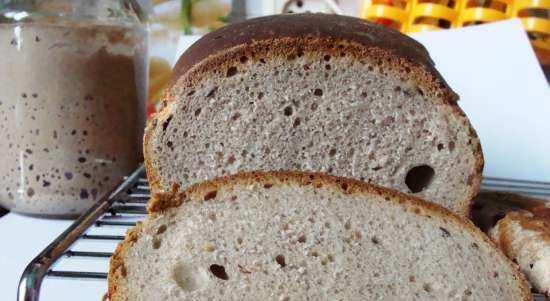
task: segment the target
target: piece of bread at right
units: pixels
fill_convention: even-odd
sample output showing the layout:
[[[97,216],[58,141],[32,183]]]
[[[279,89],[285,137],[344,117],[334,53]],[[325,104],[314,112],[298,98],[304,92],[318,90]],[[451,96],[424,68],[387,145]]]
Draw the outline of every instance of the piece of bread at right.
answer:
[[[471,200],[478,193],[483,165],[483,159],[479,140],[469,121],[456,102],[458,98],[437,71],[425,48],[414,40],[396,31],[352,17],[316,14],[293,14],[262,17],[226,26],[203,37],[186,51],[179,60],[164,99],[166,107],[149,123],[144,140],[144,154],[148,177],[153,191],[169,191],[174,183],[186,188],[195,183],[224,175],[253,170],[296,170],[317,171],[354,178],[410,193],[444,206],[462,215],[469,215]]]
[[[550,297],[550,218],[537,216],[528,211],[522,210],[508,213],[503,219],[499,220],[495,227],[490,230],[490,237],[495,241],[508,257],[517,262],[521,269],[526,275],[536,291]]]
[[[313,173],[285,172],[252,172],[217,179],[192,186],[185,191],[156,194],[148,205],[149,214],[143,223],[135,227],[120,244],[111,260],[109,276],[109,293],[111,301],[161,301],[192,300],[196,301],[219,300],[249,301],[266,300],[291,301],[313,300],[320,301],[338,300],[355,301],[365,300],[464,301],[523,301],[532,300],[527,283],[515,265],[502,254],[487,237],[468,220],[460,217],[439,206],[405,194],[354,180]]]

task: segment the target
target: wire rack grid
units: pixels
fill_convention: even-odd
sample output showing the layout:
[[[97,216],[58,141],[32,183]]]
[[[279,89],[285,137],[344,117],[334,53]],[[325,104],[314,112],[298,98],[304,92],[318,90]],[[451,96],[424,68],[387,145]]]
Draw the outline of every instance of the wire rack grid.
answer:
[[[91,209],[79,218],[27,266],[20,280],[17,297],[17,301],[38,301],[40,297],[41,287],[43,280],[53,278],[65,280],[80,279],[92,279],[105,282],[107,278],[108,261],[117,243],[124,239],[124,233],[146,215],[146,203],[149,199],[150,193],[143,166],[140,166],[136,171],[125,179],[120,186],[115,189],[107,196],[94,205]],[[480,191],[499,191],[519,193],[550,200],[550,183],[532,181],[487,177],[483,181]],[[82,258],[102,261],[101,271],[94,271],[76,268],[65,268],[64,262],[75,258]],[[93,242],[104,242],[110,240],[109,250],[97,250]],[[91,242],[88,249],[75,247],[83,242]],[[542,294],[534,294],[535,301],[542,301],[546,300]],[[71,285],[70,281],[65,285]]]

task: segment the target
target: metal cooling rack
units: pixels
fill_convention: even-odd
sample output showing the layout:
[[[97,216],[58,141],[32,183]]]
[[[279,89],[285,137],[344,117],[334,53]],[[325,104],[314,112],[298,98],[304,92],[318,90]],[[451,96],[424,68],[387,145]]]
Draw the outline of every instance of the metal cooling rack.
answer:
[[[124,233],[146,215],[146,203],[151,195],[142,165],[135,172],[124,180],[122,184],[97,203],[87,212],[78,219],[27,266],[21,278],[17,295],[18,301],[38,301],[43,280],[47,278],[53,278],[65,280],[76,279],[95,279],[99,281],[106,281],[108,260],[114,250],[117,242],[124,239]],[[550,200],[550,183],[510,179],[488,177],[483,180],[481,191],[501,191],[519,193]],[[63,262],[74,258],[91,258],[105,261],[104,270],[99,272],[95,271],[63,268]],[[110,251],[99,251],[93,248],[87,249],[75,249],[79,242],[109,241],[114,242]],[[534,294],[535,301],[546,301],[545,297],[540,294]],[[65,285],[72,285],[68,281]]]

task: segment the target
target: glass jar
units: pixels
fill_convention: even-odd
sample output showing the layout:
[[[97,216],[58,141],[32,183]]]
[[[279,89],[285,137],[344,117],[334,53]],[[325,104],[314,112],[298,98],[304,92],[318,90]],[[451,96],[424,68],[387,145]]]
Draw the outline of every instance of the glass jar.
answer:
[[[147,56],[147,30],[141,19],[143,13],[135,0],[0,0],[0,113],[0,156],[3,160],[0,176],[0,205],[19,213],[55,217],[75,216],[83,212],[113,188],[126,175],[137,167],[142,157],[141,149],[144,124],[148,69]]]

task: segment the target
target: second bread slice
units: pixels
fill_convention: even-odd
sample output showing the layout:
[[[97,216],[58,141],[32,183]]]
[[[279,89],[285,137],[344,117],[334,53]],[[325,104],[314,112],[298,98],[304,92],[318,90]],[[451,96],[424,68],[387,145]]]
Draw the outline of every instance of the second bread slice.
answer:
[[[513,264],[471,223],[438,206],[394,191],[352,180],[308,173],[275,172],[271,173],[247,173],[195,185],[186,191],[156,195],[149,205],[149,215],[143,224],[137,226],[119,246],[112,259],[109,277],[109,293],[112,301],[236,300],[241,301],[270,300],[288,301],[309,300],[406,300],[521,301],[532,300],[526,281]]]

